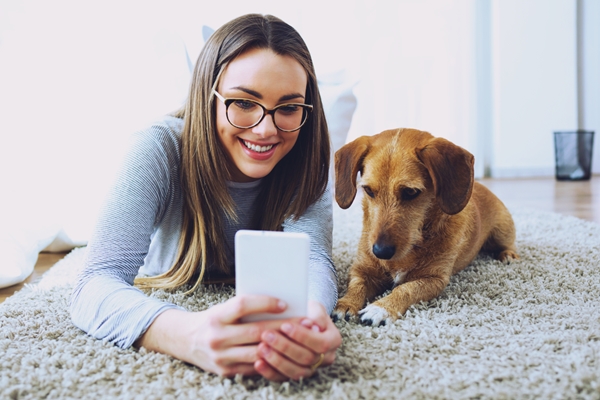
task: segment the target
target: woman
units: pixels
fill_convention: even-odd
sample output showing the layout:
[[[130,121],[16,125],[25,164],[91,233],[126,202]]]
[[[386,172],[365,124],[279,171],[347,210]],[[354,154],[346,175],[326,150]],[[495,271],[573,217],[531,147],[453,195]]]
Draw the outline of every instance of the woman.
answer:
[[[88,245],[85,266],[71,297],[71,316],[76,325],[91,335],[125,348],[134,345],[161,352],[223,376],[259,374],[270,380],[279,381],[310,376],[320,366],[332,364],[342,338],[329,317],[337,299],[336,277],[331,258],[332,222],[331,195],[327,185],[329,158],[329,138],[311,57],[301,37],[293,28],[273,16],[247,15],[225,24],[208,39],[195,67],[188,99],[181,110],[137,135]],[[308,318],[248,323],[239,323],[240,318],[251,313],[282,312],[287,306],[275,298],[264,296],[239,296],[197,313],[149,297],[137,288],[175,288],[189,284],[191,293],[202,283],[234,279],[233,236],[240,229],[300,231],[311,235]]]

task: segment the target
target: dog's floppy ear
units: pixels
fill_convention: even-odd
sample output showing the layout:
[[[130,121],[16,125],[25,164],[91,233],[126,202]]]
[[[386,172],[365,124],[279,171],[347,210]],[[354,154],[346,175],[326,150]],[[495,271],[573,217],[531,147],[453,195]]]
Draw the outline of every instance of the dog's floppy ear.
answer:
[[[367,136],[362,136],[347,144],[340,148],[335,154],[335,197],[338,204],[342,209],[347,209],[352,203],[357,193],[356,182],[358,171],[362,172],[364,158],[368,152],[370,145],[371,137]]]
[[[468,202],[472,193],[474,181],[474,156],[466,150],[458,146],[443,138],[434,138],[426,145],[416,151],[417,156],[426,167],[432,179],[436,197],[442,211],[450,215],[456,214],[462,210]]]

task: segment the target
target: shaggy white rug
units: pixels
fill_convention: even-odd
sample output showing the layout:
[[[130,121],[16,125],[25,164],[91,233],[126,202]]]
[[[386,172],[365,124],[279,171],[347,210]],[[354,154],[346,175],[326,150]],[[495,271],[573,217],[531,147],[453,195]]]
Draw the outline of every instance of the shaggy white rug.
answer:
[[[145,351],[123,350],[89,337],[71,324],[67,308],[67,302],[74,277],[81,265],[83,249],[77,249],[47,272],[39,284],[28,286],[0,305],[0,397],[9,399],[36,398],[242,399],[311,398],[343,399],[402,398],[442,398],[446,399],[517,398],[600,398],[600,225],[556,214],[518,209],[512,210],[517,227],[519,252],[522,260],[506,266],[483,255],[453,279],[440,298],[411,307],[403,319],[381,327],[363,326],[354,321],[336,322],[344,338],[336,363],[304,381],[273,384],[258,378],[221,378],[163,355]],[[347,272],[354,256],[361,225],[360,206],[344,211],[334,207],[335,229],[334,259],[339,271],[340,291],[345,290]],[[211,286],[191,297],[156,290],[150,295],[178,303],[193,311],[203,309],[233,295],[232,289]]]

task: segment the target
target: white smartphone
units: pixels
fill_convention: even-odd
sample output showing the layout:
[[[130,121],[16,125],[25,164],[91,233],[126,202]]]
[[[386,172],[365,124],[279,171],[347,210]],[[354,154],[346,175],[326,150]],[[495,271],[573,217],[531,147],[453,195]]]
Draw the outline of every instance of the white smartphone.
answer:
[[[308,288],[308,272],[310,245],[310,239],[307,234],[275,231],[262,231],[240,230],[235,234],[235,262],[236,294],[259,294],[272,296],[286,302],[288,306],[285,312],[279,314],[269,313],[254,314],[244,317],[242,321],[247,322],[307,316]]]

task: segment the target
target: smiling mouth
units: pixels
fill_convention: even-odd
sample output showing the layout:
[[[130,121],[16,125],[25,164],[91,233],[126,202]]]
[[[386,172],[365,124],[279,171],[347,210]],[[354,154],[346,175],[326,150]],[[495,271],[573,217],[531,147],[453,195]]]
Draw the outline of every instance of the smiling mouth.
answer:
[[[244,146],[253,151],[259,153],[263,153],[268,151],[272,149],[274,146],[273,144],[264,146],[261,146],[255,145],[247,141],[243,140],[242,139],[242,144],[243,142]]]

